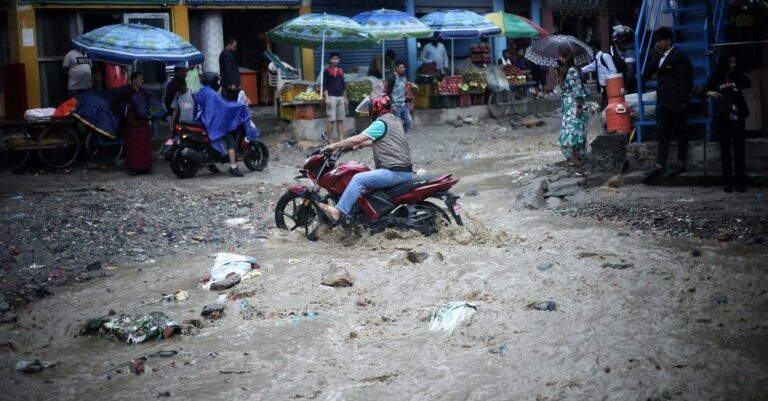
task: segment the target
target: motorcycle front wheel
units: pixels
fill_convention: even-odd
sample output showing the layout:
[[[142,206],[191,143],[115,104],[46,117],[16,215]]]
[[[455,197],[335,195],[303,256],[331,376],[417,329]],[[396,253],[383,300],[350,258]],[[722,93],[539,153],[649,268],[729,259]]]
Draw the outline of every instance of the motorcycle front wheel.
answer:
[[[263,142],[256,140],[249,143],[248,149],[246,151],[243,160],[247,168],[252,171],[261,171],[265,169],[269,161],[269,151],[267,147]]]
[[[287,192],[281,196],[276,205],[275,210],[275,220],[277,228],[287,230],[293,231],[297,229],[302,229],[309,240],[314,241],[318,239],[318,231],[323,213],[314,203],[298,194],[291,192]]]
[[[176,175],[180,178],[190,178],[194,176],[198,171],[201,165],[187,158],[186,158],[181,154],[184,147],[177,147],[173,152],[170,162],[170,166],[175,175]]]

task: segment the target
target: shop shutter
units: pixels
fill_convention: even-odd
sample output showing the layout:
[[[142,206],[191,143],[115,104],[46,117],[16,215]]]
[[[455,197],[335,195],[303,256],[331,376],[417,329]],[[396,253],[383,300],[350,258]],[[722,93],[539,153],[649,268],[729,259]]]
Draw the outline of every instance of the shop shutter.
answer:
[[[344,0],[340,1],[328,0],[316,0],[312,2],[312,13],[325,13],[345,16],[350,18],[362,12],[383,8],[405,11],[405,2],[370,0],[362,0],[354,1]],[[330,50],[326,49],[325,64],[327,63],[329,53],[336,51],[340,54],[342,68],[347,69],[353,67],[368,66],[373,58],[378,54],[381,54],[381,46],[368,49],[342,50]],[[398,59],[407,60],[406,40],[394,40],[392,41],[385,41],[385,48],[394,50]],[[316,73],[320,68],[321,49],[317,48],[314,52],[314,58]]]

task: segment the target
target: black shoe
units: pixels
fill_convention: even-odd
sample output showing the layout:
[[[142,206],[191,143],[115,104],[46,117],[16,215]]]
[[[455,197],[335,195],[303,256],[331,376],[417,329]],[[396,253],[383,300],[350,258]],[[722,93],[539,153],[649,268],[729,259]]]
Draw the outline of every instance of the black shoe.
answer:
[[[239,167],[233,167],[235,168],[230,167],[228,170],[229,174],[236,177],[244,177],[243,173],[237,168]]]
[[[747,190],[745,186],[736,186],[735,188],[736,192],[743,193]]]
[[[686,167],[683,165],[679,165],[674,167],[670,170],[668,174],[670,177],[674,177],[683,173],[687,171]]]
[[[641,181],[646,184],[647,184],[653,180],[664,175],[666,173],[666,169],[662,167],[655,167],[655,168],[648,171],[644,173],[645,178]]]
[[[728,193],[732,193],[733,191],[733,187],[731,186],[725,186],[724,188],[724,192]]]

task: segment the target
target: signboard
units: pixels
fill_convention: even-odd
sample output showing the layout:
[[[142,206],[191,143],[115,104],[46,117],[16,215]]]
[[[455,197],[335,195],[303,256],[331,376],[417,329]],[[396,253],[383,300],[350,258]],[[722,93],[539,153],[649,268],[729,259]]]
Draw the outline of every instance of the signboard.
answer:
[[[184,4],[193,5],[236,5],[240,4],[245,5],[280,5],[299,6],[302,4],[302,0],[186,0]]]
[[[127,4],[133,5],[137,4],[158,5],[179,4],[180,0],[121,0],[117,1],[103,0],[18,0],[22,4],[76,4],[80,5],[91,4],[108,4],[112,5]]]
[[[603,0],[545,0],[545,6],[558,9],[600,9],[603,5]]]

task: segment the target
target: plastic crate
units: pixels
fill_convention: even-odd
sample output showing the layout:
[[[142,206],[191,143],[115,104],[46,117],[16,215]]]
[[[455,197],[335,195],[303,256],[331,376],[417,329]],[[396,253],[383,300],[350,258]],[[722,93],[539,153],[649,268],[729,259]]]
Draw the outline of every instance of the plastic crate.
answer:
[[[304,105],[296,105],[295,120],[311,120],[321,118],[323,117],[324,108],[319,104],[308,104]]]
[[[484,94],[480,93],[482,94],[474,94],[468,95],[472,98],[471,99],[470,101],[471,105],[482,105],[486,104]]]
[[[295,111],[296,113],[295,107],[291,106],[280,106],[280,118],[284,120],[295,120],[296,115]]]
[[[472,95],[466,94],[464,94],[459,97],[458,104],[459,107],[464,108],[468,107],[472,105]]]

